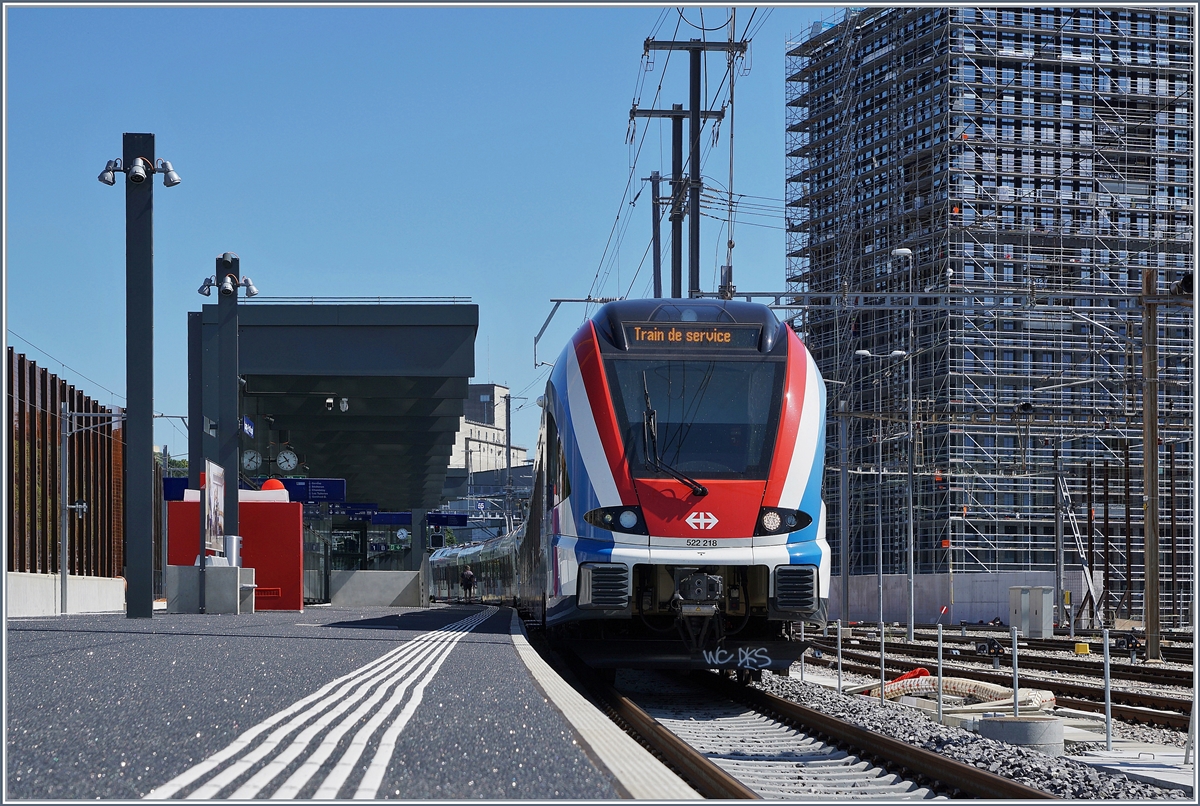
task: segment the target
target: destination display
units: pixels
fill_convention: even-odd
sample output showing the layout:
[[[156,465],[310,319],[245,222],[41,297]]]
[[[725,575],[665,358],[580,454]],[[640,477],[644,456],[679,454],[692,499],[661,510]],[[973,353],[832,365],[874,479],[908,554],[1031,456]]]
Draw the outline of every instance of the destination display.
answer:
[[[426,516],[427,523],[431,526],[466,526],[470,517],[465,513],[441,512],[429,512]]]
[[[344,502],[346,497],[346,481],[342,479],[312,478],[285,478],[279,479],[287,490],[291,501],[298,501],[306,503],[333,502]],[[260,487],[268,478],[260,477],[252,480]]]
[[[624,327],[626,342],[630,349],[691,348],[700,350],[757,349],[761,333],[761,325],[744,325],[701,323],[626,323]]]
[[[374,512],[370,518],[372,525],[411,525],[412,521],[412,516],[411,512]]]

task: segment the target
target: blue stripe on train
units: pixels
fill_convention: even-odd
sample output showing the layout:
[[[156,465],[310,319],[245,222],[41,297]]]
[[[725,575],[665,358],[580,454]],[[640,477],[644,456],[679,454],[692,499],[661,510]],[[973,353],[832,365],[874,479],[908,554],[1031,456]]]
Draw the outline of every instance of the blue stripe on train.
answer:
[[[577,562],[609,562],[614,548],[614,543],[610,541],[595,540],[579,538],[574,549]]]
[[[824,384],[820,384],[820,409],[822,413],[817,431],[817,444],[807,483],[798,509],[813,516],[812,522],[802,530],[790,534],[787,545],[792,564],[819,564],[822,550],[815,542],[819,536],[818,531],[821,526],[822,488],[825,447],[825,426],[823,413],[826,401]]]

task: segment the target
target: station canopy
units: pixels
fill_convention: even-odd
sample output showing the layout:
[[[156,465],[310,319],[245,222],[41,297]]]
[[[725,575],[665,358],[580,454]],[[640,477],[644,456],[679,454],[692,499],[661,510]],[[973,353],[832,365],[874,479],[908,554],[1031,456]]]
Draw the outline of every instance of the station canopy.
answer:
[[[239,373],[243,379],[242,411],[254,423],[254,438],[242,435],[241,450],[254,449],[263,457],[262,469],[249,475],[289,475],[270,462],[285,446],[296,453],[301,463],[297,471],[314,478],[345,478],[349,500],[375,503],[387,511],[437,508],[470,380],[474,373],[474,345],[478,324],[478,306],[470,303],[294,304],[255,301],[239,305]],[[217,305],[203,306],[204,343],[216,344]]]

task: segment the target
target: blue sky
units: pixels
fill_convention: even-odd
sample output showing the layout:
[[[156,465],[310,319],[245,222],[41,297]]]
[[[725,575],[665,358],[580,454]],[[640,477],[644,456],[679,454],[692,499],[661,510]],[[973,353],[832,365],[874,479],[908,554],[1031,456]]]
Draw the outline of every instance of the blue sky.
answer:
[[[533,448],[546,367],[534,371],[532,341],[557,297],[649,295],[650,192],[640,177],[670,172],[670,123],[639,121],[634,145],[626,144],[629,108],[637,96],[643,109],[688,102],[687,57],[656,53],[652,72],[642,71],[643,40],[700,37],[701,9],[656,7],[76,8],[18,8],[6,7],[6,342],[108,405],[124,403],[124,180],[109,188],[95,179],[107,160],[121,155],[121,132],[154,132],[159,157],[171,160],[184,183],[155,191],[155,407],[160,412],[186,415],[186,313],[205,301],[195,291],[220,253],[233,250],[264,296],[464,296],[480,304],[476,381],[504,383],[530,399],[514,416],[514,442]],[[734,191],[776,216],[744,215],[735,226],[735,283],[745,291],[783,288],[784,70],[786,44],[833,10],[793,6],[736,10],[740,38],[753,11],[750,71],[735,82]],[[726,236],[722,222],[705,217],[702,224],[701,288],[714,291]],[[538,359],[551,360],[593,307],[564,304],[539,345]],[[724,190],[729,177],[729,121],[714,148],[706,125],[703,175]],[[182,425],[159,420],[155,439],[177,455],[187,451]],[[708,103],[720,106],[726,61],[714,53],[708,63]],[[704,7],[703,25],[713,29],[729,19],[728,7]],[[726,28],[703,35],[727,40]]]

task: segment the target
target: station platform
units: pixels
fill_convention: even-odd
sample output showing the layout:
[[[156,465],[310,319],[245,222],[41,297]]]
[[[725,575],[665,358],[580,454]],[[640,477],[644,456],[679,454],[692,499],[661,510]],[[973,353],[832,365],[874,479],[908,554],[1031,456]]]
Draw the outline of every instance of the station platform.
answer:
[[[1130,779],[1166,788],[1181,790],[1194,797],[1195,767],[1195,752],[1192,753],[1190,763],[1184,764],[1185,748],[1154,744],[1113,737],[1113,751],[1095,751],[1069,756],[1073,759],[1109,773],[1122,774]],[[1099,729],[1097,742],[1104,743],[1103,725]]]
[[[1195,751],[1189,763],[1184,764],[1185,748],[1154,744],[1113,737],[1113,751],[1091,751],[1079,754],[1068,754],[1069,758],[1112,774],[1122,774],[1130,779],[1166,788],[1182,790],[1190,796],[1194,795],[1195,767]],[[1064,739],[1069,743],[1105,743],[1104,723],[1088,717],[1081,718],[1080,712],[1071,712],[1064,717]],[[836,691],[837,686],[836,673],[831,674],[827,668],[806,665],[803,674],[804,681]],[[800,664],[793,664],[788,676],[797,680],[801,678]]]
[[[625,798],[664,800],[699,799],[698,794],[561,680],[529,646],[514,610],[476,605],[436,605],[429,608],[311,607],[303,611],[231,616],[156,613],[152,620],[129,620],[121,613],[7,620],[7,799],[202,799],[303,798],[603,800]]]

